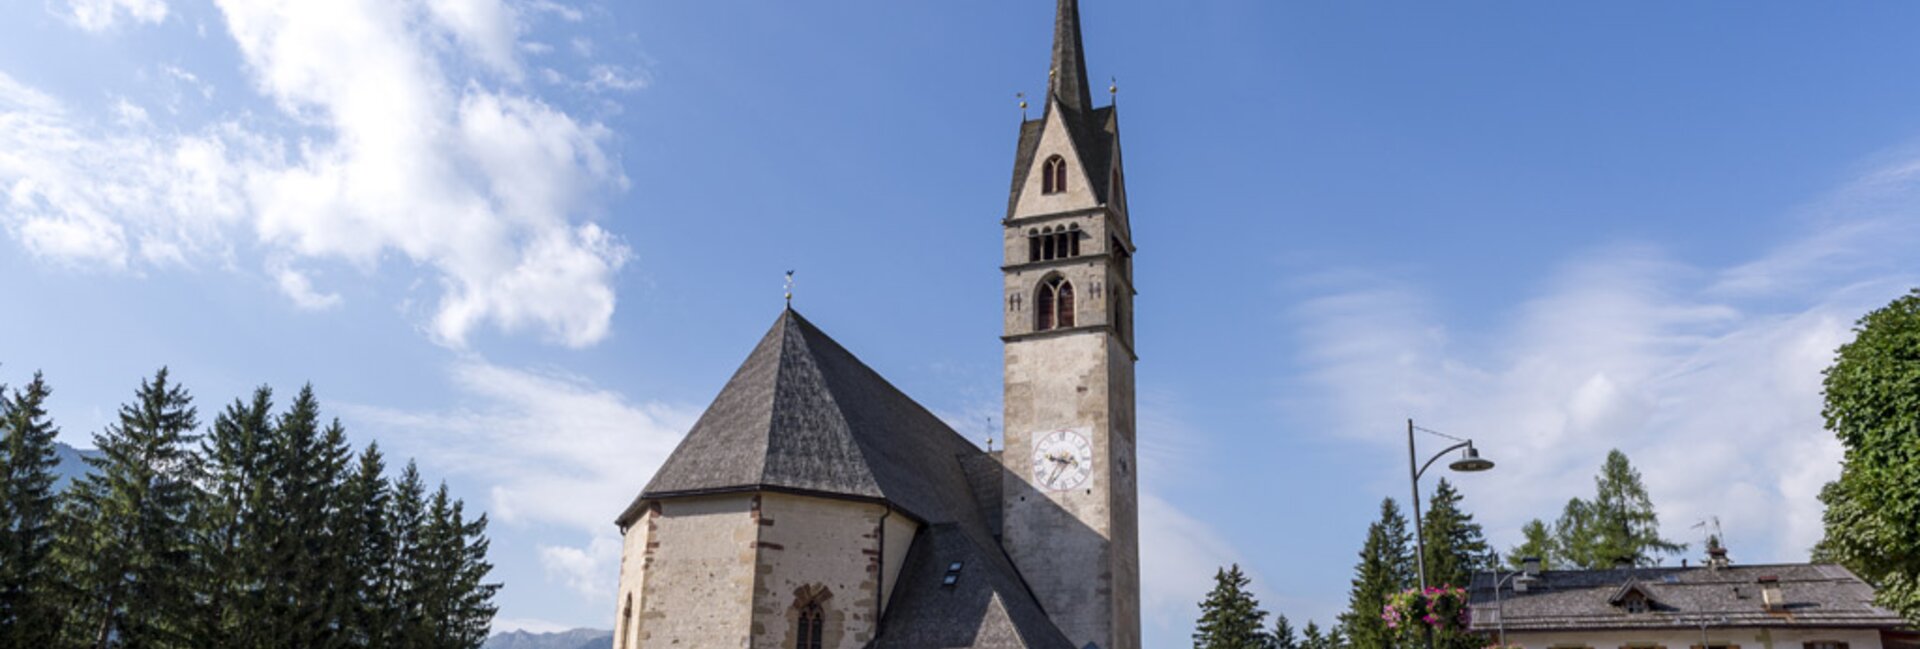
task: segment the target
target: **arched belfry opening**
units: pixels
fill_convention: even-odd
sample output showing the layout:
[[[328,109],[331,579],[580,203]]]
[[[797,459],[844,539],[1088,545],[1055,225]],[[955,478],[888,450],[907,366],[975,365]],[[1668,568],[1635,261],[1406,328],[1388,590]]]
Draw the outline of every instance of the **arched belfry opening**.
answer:
[[[1074,326],[1074,288],[1071,282],[1056,273],[1042,280],[1037,289],[1034,304],[1036,312],[1035,331],[1046,331],[1061,328],[1069,328]]]
[[[1066,191],[1067,185],[1067,166],[1063,157],[1057,154],[1048,158],[1043,165],[1042,192],[1049,195]]]

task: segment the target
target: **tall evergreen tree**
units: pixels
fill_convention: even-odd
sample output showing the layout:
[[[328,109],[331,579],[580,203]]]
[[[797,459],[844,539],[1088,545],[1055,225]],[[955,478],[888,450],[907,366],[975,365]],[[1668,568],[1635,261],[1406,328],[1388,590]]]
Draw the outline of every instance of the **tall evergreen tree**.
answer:
[[[1216,585],[1200,605],[1202,613],[1193,635],[1196,649],[1264,649],[1269,641],[1264,626],[1266,613],[1260,609],[1257,600],[1248,589],[1250,580],[1235,563],[1229,568],[1220,569],[1216,575]]]
[[[1531,557],[1539,559],[1541,563],[1541,569],[1549,569],[1558,562],[1553,536],[1546,523],[1539,519],[1534,519],[1522,526],[1523,543],[1508,550],[1507,561],[1510,568],[1520,568],[1526,558]]]
[[[201,449],[205,464],[194,532],[198,581],[201,585],[198,614],[194,618],[194,634],[211,646],[255,648],[271,646],[271,633],[278,630],[269,615],[264,588],[275,561],[268,551],[278,521],[273,494],[276,473],[271,389],[261,385],[248,400],[236,400],[219,414],[203,439]]]
[[[1429,584],[1468,587],[1474,572],[1484,570],[1494,565],[1493,553],[1486,541],[1481,527],[1460,505],[1463,498],[1455,487],[1443,478],[1431,498],[1423,523],[1425,538],[1425,564]],[[1451,634],[1440,645],[1449,649],[1477,649],[1482,644],[1478,638],[1465,634]]]
[[[1443,478],[1431,497],[1423,526],[1425,540],[1425,560],[1428,582],[1436,585],[1447,584],[1464,587],[1469,584],[1474,572],[1486,569],[1492,565],[1493,553],[1486,541],[1482,528],[1460,505],[1463,498],[1456,488]]]
[[[1345,649],[1350,646],[1344,631],[1344,625],[1336,625],[1328,630],[1325,641],[1326,646],[1330,649]]]
[[[391,492],[384,476],[385,462],[376,444],[370,444],[360,456],[355,472],[348,478],[342,490],[341,534],[335,539],[346,547],[348,560],[342,574],[346,600],[342,615],[342,634],[348,646],[376,648],[395,646],[389,630],[398,622],[382,615],[391,605],[382,601],[381,580],[391,568],[393,557],[392,533],[386,520]]]
[[[1379,520],[1369,526],[1367,537],[1360,552],[1350,593],[1349,610],[1341,616],[1341,621],[1353,646],[1363,649],[1391,649],[1396,643],[1381,614],[1389,596],[1412,586],[1416,578],[1406,521],[1393,498],[1382,501]]]
[[[164,367],[149,381],[143,381],[134,403],[122,406],[117,422],[92,438],[102,457],[88,459],[93,473],[74,483],[61,513],[61,537],[54,548],[68,585],[68,641],[75,645],[97,647],[196,647],[187,625],[192,616],[190,508],[194,500],[198,458],[191,447],[198,424],[188,391],[172,382]]]
[[[1271,633],[1272,642],[1271,646],[1275,649],[1301,649],[1300,640],[1296,631],[1291,625],[1287,617],[1283,614],[1275,614],[1276,620],[1274,629]]]
[[[52,645],[63,622],[61,609],[52,604],[58,577],[51,560],[54,537],[54,518],[56,513],[55,470],[58,460],[54,445],[58,432],[48,417],[44,402],[52,394],[42,375],[36,371],[31,382],[8,398],[4,387],[0,385],[0,647],[42,647]]]
[[[1591,569],[1609,568],[1622,560],[1638,565],[1654,565],[1661,557],[1683,551],[1686,546],[1659,536],[1657,514],[1638,472],[1632,468],[1626,456],[1617,449],[1610,451],[1600,473],[1595,477],[1596,493],[1592,500],[1571,499],[1553,529],[1555,558],[1576,567]]]
[[[415,463],[410,460],[393,483],[390,504],[384,521],[392,536],[390,561],[380,572],[375,588],[383,594],[380,608],[372,613],[389,624],[383,629],[385,637],[377,639],[386,646],[401,647],[424,646],[430,635],[422,602],[427,598],[423,536],[428,523],[424,487]]]
[[[1327,639],[1317,625],[1313,620],[1309,620],[1308,624],[1303,628],[1303,636],[1301,642],[1301,649],[1331,649],[1328,644]]]

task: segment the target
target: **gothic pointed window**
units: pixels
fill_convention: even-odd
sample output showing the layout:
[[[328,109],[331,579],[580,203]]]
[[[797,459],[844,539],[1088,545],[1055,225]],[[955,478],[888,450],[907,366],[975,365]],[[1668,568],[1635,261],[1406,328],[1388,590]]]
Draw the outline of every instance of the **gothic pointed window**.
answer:
[[[796,639],[796,649],[822,649],[825,623],[824,611],[818,602],[811,602],[802,607],[798,617]]]
[[[1036,312],[1035,331],[1043,331],[1074,326],[1074,292],[1072,284],[1057,274],[1042,281],[1036,293],[1034,304]]]
[[[1066,164],[1063,157],[1055,155],[1046,160],[1043,166],[1043,194],[1049,194],[1060,193],[1066,191]]]

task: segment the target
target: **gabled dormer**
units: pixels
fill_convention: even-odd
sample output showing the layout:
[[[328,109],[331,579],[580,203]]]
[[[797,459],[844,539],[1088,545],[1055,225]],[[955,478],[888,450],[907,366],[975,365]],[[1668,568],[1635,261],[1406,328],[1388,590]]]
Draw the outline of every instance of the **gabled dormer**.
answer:
[[[1639,581],[1630,579],[1616,590],[1607,602],[1624,613],[1632,614],[1646,613],[1658,609],[1659,605],[1647,588]]]

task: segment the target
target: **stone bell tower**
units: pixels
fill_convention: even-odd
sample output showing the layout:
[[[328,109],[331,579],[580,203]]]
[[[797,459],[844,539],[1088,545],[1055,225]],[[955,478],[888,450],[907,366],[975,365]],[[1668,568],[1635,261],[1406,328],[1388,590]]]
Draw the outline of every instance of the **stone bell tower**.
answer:
[[[1115,105],[1094,108],[1083,53],[1077,0],[1058,0],[1048,88],[1041,117],[1022,122],[1004,231],[1005,484],[1003,491],[1003,544],[1050,618],[1077,646],[1107,649],[1139,649],[1140,643],[1134,363],[1132,246]]]

